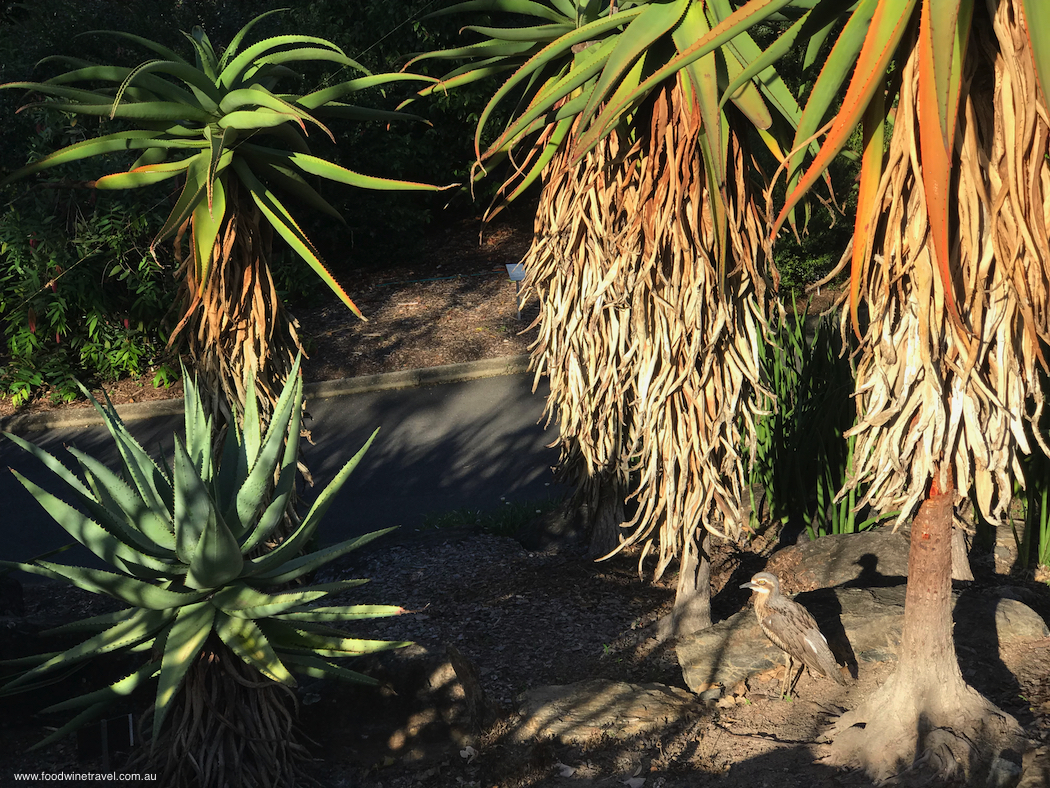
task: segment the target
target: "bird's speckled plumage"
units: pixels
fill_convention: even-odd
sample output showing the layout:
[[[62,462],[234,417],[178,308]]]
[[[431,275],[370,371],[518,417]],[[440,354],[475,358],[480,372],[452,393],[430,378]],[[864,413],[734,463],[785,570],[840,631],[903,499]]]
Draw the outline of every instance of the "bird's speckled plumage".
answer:
[[[786,652],[790,660],[798,660],[813,672],[831,678],[841,685],[846,683],[825,638],[811,614],[802,605],[780,594],[779,579],[771,573],[762,572],[753,576],[750,582],[741,586],[755,590],[755,611],[761,628],[770,641]]]

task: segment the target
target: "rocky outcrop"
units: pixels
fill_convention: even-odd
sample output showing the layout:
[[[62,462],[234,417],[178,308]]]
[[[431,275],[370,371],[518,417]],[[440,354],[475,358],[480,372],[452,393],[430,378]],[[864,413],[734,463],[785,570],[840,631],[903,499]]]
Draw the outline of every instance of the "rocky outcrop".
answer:
[[[854,677],[862,662],[896,661],[903,621],[905,586],[876,588],[826,588],[800,594],[795,598],[812,612],[840,663],[848,665]],[[753,611],[749,607],[709,629],[679,640],[677,652],[687,686],[698,694],[715,685],[730,687],[750,675],[783,663],[784,654],[762,634]],[[979,646],[982,653],[997,654],[998,644],[1017,639],[1039,639],[1050,634],[1043,619],[1030,608],[1016,599],[1005,598],[1010,589],[999,589],[999,595],[964,592],[954,594],[954,620],[960,649],[973,650]]]

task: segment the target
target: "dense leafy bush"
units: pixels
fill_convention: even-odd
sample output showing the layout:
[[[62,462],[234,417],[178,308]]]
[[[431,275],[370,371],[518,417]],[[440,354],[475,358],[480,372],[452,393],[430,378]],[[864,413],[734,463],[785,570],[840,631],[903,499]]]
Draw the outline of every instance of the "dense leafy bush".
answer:
[[[124,195],[96,192],[77,185],[83,172],[68,168],[47,182],[8,190],[9,202],[0,215],[0,329],[4,341],[1,350],[0,393],[21,405],[38,389],[49,390],[52,400],[70,400],[79,395],[74,377],[111,382],[119,377],[151,374],[156,385],[169,383],[175,376],[166,355],[161,320],[174,294],[170,273],[147,252],[152,230],[159,217],[156,208],[164,193],[153,192],[130,199]],[[74,142],[82,137],[82,126],[69,118],[32,114],[32,130],[27,141],[28,159],[38,158],[52,148]]]

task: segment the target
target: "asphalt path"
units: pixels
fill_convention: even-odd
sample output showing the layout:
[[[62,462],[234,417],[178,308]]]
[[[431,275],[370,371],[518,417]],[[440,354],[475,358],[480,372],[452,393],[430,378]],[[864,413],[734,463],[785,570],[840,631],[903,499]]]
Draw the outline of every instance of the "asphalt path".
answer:
[[[515,374],[435,385],[313,398],[307,400],[313,444],[303,443],[302,457],[314,476],[315,486],[303,495],[308,504],[379,426],[378,437],[344,486],[318,530],[319,541],[326,544],[388,526],[419,529],[429,517],[464,508],[487,511],[515,502],[535,502],[555,497],[564,491],[554,483],[552,469],[558,452],[548,446],[557,436],[554,425],[545,430],[540,422],[547,389],[531,393],[532,375]],[[38,461],[4,438],[0,443],[0,558],[22,561],[71,542],[66,532],[48,516],[7,468],[12,467],[42,486],[57,493],[62,489]],[[70,443],[115,468],[117,454],[103,426],[53,427],[43,430],[12,429],[15,434],[39,444],[74,469],[77,462],[62,448]],[[182,415],[166,415],[127,422],[130,430],[149,452],[171,456],[174,432],[181,432]],[[54,560],[98,566],[100,562],[80,545]]]

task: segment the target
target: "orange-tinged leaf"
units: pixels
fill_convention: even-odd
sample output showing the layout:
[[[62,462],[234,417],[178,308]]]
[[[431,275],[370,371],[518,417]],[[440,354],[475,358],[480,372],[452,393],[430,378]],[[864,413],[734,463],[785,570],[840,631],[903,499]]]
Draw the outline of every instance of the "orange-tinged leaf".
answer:
[[[825,141],[816,157],[787,199],[771,230],[771,235],[775,236],[791,211],[826,169],[845,145],[849,137],[860,122],[874,93],[883,84],[887,68],[914,10],[917,0],[882,0],[875,10],[845,97]]]
[[[876,200],[883,169],[883,151],[885,124],[885,91],[877,89],[864,115],[864,145],[854,233],[851,268],[849,309],[852,324],[856,337],[861,337],[858,315],[859,294],[870,237],[877,210]]]
[[[932,2],[924,2],[920,18],[918,100],[919,135],[923,184],[935,260],[943,286],[948,314],[961,336],[965,336],[954,293],[949,255],[949,193],[951,186],[951,158],[952,140],[947,136],[949,130],[954,130],[955,118],[949,118],[949,89],[952,69],[961,69],[961,62],[952,63],[957,48],[946,42],[945,27],[950,23],[953,38],[959,31],[955,29],[959,4],[957,0],[953,4],[955,13],[946,13],[946,3],[940,3],[935,16]]]
[[[317,274],[352,312],[362,320],[367,320],[324,264],[317,249],[290,215],[285,207],[258,179],[243,159],[236,159],[233,164],[234,168],[255,202],[274,229],[288,244]]]
[[[1043,101],[1050,101],[1050,4],[1043,0],[1022,0],[1025,25],[1029,41],[1029,50],[1034,60],[1038,76],[1042,89]]]
[[[849,80],[865,40],[873,17],[878,7],[878,0],[860,0],[853,9],[847,22],[840,29],[833,45],[826,57],[807,99],[805,108],[798,111],[794,137],[784,164],[787,190],[789,194],[795,189],[803,173],[801,168],[807,153],[819,154],[820,147],[816,140],[828,114],[839,105],[841,87]],[[826,37],[822,28],[809,39],[808,47],[821,46],[815,42]],[[796,231],[795,211],[793,207],[788,211],[788,221]],[[824,179],[832,192],[830,177],[825,173]],[[805,212],[807,221],[810,212],[807,204]],[[807,52],[807,59],[815,56],[813,52]]]

